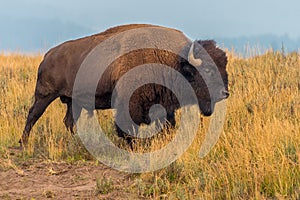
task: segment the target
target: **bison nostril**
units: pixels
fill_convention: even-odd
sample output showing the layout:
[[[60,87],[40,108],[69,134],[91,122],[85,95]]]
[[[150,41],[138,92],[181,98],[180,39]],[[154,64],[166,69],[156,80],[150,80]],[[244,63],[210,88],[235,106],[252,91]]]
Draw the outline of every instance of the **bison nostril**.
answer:
[[[230,94],[227,90],[223,90],[225,91],[222,91],[222,94],[226,97],[224,98],[228,98]]]

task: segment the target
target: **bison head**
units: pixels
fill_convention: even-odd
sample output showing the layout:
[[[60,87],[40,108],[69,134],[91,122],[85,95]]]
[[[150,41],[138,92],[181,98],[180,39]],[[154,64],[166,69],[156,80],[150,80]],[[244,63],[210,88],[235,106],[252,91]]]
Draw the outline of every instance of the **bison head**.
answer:
[[[210,41],[197,41],[193,42],[189,48],[188,53],[188,59],[181,62],[183,74],[192,86],[195,92],[198,99],[200,109],[203,115],[209,116],[213,113],[215,105],[218,101],[228,98],[229,94],[228,89],[228,76],[226,71],[227,59],[225,52],[218,48],[216,46],[214,41],[208,40]]]

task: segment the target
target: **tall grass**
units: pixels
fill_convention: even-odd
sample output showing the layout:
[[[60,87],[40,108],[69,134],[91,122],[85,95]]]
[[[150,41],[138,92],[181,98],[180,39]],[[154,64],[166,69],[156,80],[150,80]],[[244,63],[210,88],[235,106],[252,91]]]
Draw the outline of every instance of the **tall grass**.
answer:
[[[197,138],[187,152],[177,161],[167,168],[151,173],[142,174],[135,176],[135,183],[132,187],[142,196],[151,198],[194,199],[300,199],[300,57],[298,53],[292,53],[285,55],[279,52],[270,51],[262,55],[249,58],[241,58],[232,53],[228,52],[229,62],[228,66],[230,91],[231,95],[227,102],[227,116],[223,132],[218,142],[208,156],[203,159],[198,158],[199,149],[209,120],[204,118],[203,127],[199,129]],[[18,141],[23,129],[29,108],[32,104],[37,71],[42,56],[25,56],[17,54],[13,55],[0,55],[0,152],[3,158],[8,151],[9,147],[18,145]],[[65,112],[65,107],[57,100],[48,109],[32,130],[29,147],[26,151],[26,155],[32,157],[40,155],[47,159],[57,160],[74,159],[85,159],[89,156],[80,146],[78,140],[67,132],[62,122]],[[111,117],[102,117],[102,123],[108,131],[113,132]]]
[[[28,112],[34,101],[34,93],[38,67],[43,57],[41,55],[29,56],[16,54],[4,55],[0,55],[0,91],[1,95],[0,102],[0,153],[4,154],[7,153],[8,148],[19,146],[18,142],[24,127]],[[66,111],[65,106],[60,103],[57,99],[46,111],[45,115],[41,117],[33,129],[30,135],[29,145],[24,154],[29,157],[37,156],[44,158],[56,160],[67,158],[74,159],[74,157],[81,157],[81,149],[78,141],[67,132],[62,121]]]

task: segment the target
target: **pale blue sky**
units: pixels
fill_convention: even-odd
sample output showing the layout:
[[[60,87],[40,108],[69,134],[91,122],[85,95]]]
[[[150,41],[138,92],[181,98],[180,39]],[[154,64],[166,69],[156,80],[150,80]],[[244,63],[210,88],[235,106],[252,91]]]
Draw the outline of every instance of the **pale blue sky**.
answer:
[[[242,36],[253,36],[265,34],[282,35],[287,35],[294,39],[300,38],[300,0],[254,0],[250,1],[232,0],[210,0],[206,1],[200,0],[173,0],[169,1],[157,0],[148,1],[138,0],[108,0],[104,1],[98,0],[54,0],[50,1],[40,0],[0,0],[0,49],[28,49],[30,45],[35,46],[43,46],[44,49],[61,41],[95,33],[117,24],[134,23],[150,23],[168,26],[177,28],[183,31],[192,38],[232,38]]]

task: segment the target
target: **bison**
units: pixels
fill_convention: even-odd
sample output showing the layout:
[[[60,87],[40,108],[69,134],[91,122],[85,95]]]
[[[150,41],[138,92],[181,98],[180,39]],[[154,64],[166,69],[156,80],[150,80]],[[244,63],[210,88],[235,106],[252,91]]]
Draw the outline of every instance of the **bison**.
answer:
[[[179,31],[175,29],[147,24],[131,24],[111,28],[101,33],[71,41],[68,41],[53,48],[46,53],[43,60],[39,66],[35,91],[35,100],[33,106],[30,108],[26,123],[20,142],[21,145],[27,143],[30,131],[36,122],[44,112],[50,103],[59,97],[62,103],[67,104],[67,110],[64,118],[64,122],[67,129],[74,133],[73,127],[80,116],[82,108],[91,111],[94,109],[110,109],[112,106],[112,93],[119,79],[131,69],[137,66],[148,63],[157,63],[169,66],[182,74],[192,87],[196,95],[201,113],[205,116],[210,116],[213,112],[215,103],[228,97],[228,76],[226,71],[227,59],[225,52],[218,48],[213,40],[198,40],[191,42]],[[130,52],[117,58],[115,61],[110,64],[99,81],[94,95],[95,101],[92,107],[82,100],[87,88],[83,85],[80,91],[74,96],[73,91],[75,79],[81,65],[90,52],[98,45],[109,38],[121,33],[131,30],[137,32],[142,28],[159,28],[167,31],[169,35],[164,42],[168,45],[179,43],[185,44],[182,48],[182,53],[186,55],[185,58],[173,52],[157,48],[144,48]],[[143,85],[135,91],[130,98],[129,107],[130,116],[133,122],[139,125],[143,123],[147,124],[151,123],[151,117],[148,113],[152,105],[159,104],[165,108],[167,119],[171,125],[175,126],[175,111],[180,108],[180,104],[174,93],[170,89],[158,84],[153,83]],[[119,136],[123,137],[127,136],[127,130],[121,129],[116,124],[116,129]],[[122,48],[124,45],[123,40],[116,41],[118,48]],[[221,74],[221,82],[215,80],[215,74]],[[116,118],[122,118],[122,112],[117,110]],[[146,74],[137,74],[136,78],[141,79]],[[213,65],[217,66],[218,72],[213,68]],[[128,124],[128,130],[132,124]],[[127,85],[124,85],[124,92]],[[207,53],[203,53],[203,48]],[[131,139],[127,140],[130,144]],[[149,41],[154,43],[157,41]]]

